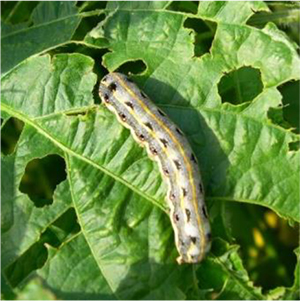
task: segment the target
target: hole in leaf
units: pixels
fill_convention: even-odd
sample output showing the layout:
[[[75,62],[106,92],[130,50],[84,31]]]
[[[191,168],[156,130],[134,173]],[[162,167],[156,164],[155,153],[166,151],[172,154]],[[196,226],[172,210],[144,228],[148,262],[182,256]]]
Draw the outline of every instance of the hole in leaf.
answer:
[[[145,71],[147,68],[146,64],[142,61],[144,60],[136,60],[134,61],[130,61],[123,64],[117,69],[117,71],[127,75],[134,74],[139,74]]]
[[[209,53],[215,34],[216,30],[217,27],[215,23],[207,21],[203,21],[199,19],[195,18],[187,18],[184,23],[184,27],[187,28],[193,29],[195,32],[194,53],[195,57],[199,57],[206,53]]]
[[[184,12],[188,13],[197,14],[198,10],[198,6],[199,2],[197,1],[174,1],[166,8],[167,10]]]
[[[288,144],[290,152],[291,151],[298,151],[300,148],[300,141],[293,141],[295,142],[291,142]]]
[[[84,18],[83,17],[71,40],[78,41],[82,41],[86,35],[87,33],[91,31],[91,28],[95,28],[99,23],[105,19],[105,14],[103,13],[101,14],[96,16],[92,16]]]
[[[14,152],[17,143],[24,126],[24,123],[18,119],[12,117],[6,122],[1,131],[1,149],[3,154],[8,155]]]
[[[8,280],[13,287],[17,286],[20,282],[26,278],[31,272],[40,268],[45,264],[47,259],[48,253],[47,249],[44,244],[46,243],[56,248],[80,231],[80,227],[77,221],[76,213],[74,208],[70,208],[64,213],[45,230],[41,235],[40,240],[33,245],[22,255],[18,259],[5,269],[5,274]]]
[[[80,12],[90,11],[92,10],[101,9],[105,9],[107,4],[107,2],[105,1],[77,1],[76,4],[77,7],[80,8]]]
[[[289,130],[290,126],[284,119],[283,116],[282,106],[279,107],[275,108],[271,108],[269,109],[267,114],[268,118],[272,121],[272,123],[279,125],[284,128]]]
[[[263,89],[263,84],[261,80],[261,74],[259,70],[251,67],[243,67],[227,74],[222,77],[218,85],[218,90],[223,102],[230,103],[236,105],[253,100],[256,96],[260,94]]]
[[[43,267],[46,261],[48,256],[48,252],[46,247],[44,246],[44,242],[42,238],[41,240],[33,245],[13,263],[5,269],[4,273],[12,287],[15,287],[23,280],[33,271]]]
[[[290,227],[287,220],[282,219],[272,210],[251,204],[230,204],[230,206],[226,205],[225,209],[228,214],[228,221],[231,226],[230,233],[236,240],[237,243],[241,246],[240,250],[243,261],[251,279],[256,286],[261,286],[268,290],[282,285],[287,286],[291,286],[293,282],[293,277],[296,261],[296,257],[293,251],[298,245],[299,230],[298,226]]]
[[[286,129],[288,129],[290,128],[290,124],[284,119],[283,114],[283,109],[281,105],[278,107],[273,107],[269,108],[268,112],[267,113],[268,118],[272,121],[272,123],[276,124]]]
[[[74,43],[70,43],[56,48],[49,51],[48,52],[51,56],[52,57],[57,54],[62,53],[79,53],[90,57],[96,62],[101,62],[104,55],[104,54],[110,52],[106,49],[99,49],[87,47],[84,45],[80,45],[75,42]],[[100,104],[101,100],[99,96],[99,83],[100,83],[99,79],[101,79],[104,75],[108,73],[107,69],[106,69],[99,63],[95,63],[93,69],[93,73],[97,74],[98,80],[96,84],[93,89],[93,95],[94,103],[96,104]]]
[[[48,244],[56,248],[57,248],[64,242],[69,239],[76,234],[81,230],[79,223],[78,225],[77,216],[74,208],[70,208],[61,216],[47,228],[43,235]]]
[[[36,207],[42,207],[46,205],[52,204],[53,200],[53,194],[55,189],[57,185],[66,179],[65,162],[63,158],[57,155],[50,155],[41,159],[35,159],[29,162],[27,165],[19,187],[20,191],[27,194],[34,203]]]
[[[295,133],[300,133],[299,125],[300,115],[299,109],[300,89],[300,81],[290,81],[278,87],[278,89],[282,95],[283,111],[283,116],[285,120],[289,123],[291,127],[295,128]]]

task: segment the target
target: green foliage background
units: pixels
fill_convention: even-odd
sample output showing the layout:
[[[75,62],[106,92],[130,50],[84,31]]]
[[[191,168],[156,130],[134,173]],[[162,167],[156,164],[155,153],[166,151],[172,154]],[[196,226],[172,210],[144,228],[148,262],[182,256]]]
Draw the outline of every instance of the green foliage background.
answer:
[[[236,299],[299,299],[299,249],[298,245],[299,201],[299,98],[300,59],[297,52],[299,48],[299,3],[247,2],[88,2],[51,2],[2,2],[1,89],[2,144],[1,173],[2,212],[1,221],[1,274],[3,299]],[[156,165],[134,141],[129,134],[101,104],[97,92],[99,82],[106,73],[115,70],[128,73],[151,98],[186,134],[198,158],[204,182],[213,235],[212,251],[201,264],[177,266],[173,233],[164,199],[166,189]]]

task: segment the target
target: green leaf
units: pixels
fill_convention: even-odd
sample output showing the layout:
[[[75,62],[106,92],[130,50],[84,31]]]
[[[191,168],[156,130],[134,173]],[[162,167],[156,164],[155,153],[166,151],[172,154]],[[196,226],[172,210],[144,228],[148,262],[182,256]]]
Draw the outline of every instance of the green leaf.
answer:
[[[50,56],[42,56],[35,59],[30,59],[26,62],[22,63],[15,69],[5,76],[6,82],[3,86],[3,92],[5,96],[2,104],[9,103],[13,100],[14,108],[26,116],[35,117],[39,117],[55,113],[63,112],[67,110],[71,110],[75,111],[93,105],[93,99],[90,92],[95,84],[96,79],[96,75],[92,73],[93,61],[90,57],[74,55],[59,55],[50,60]],[[16,87],[16,81],[22,73],[24,79],[18,80],[18,84]],[[68,85],[71,81],[75,85]]]
[[[14,166],[14,171],[16,174],[16,180],[14,185],[15,195],[14,199],[10,199],[10,206],[13,206],[13,214],[9,222],[11,226],[8,231],[2,234],[2,242],[5,242],[2,247],[1,257],[2,259],[2,268],[4,268],[12,263],[33,244],[37,242],[42,232],[46,230],[49,225],[53,222],[70,207],[69,189],[66,182],[59,185],[54,195],[54,204],[45,210],[44,208],[36,208],[28,197],[17,191],[18,183],[21,175],[22,169],[17,170]],[[48,151],[53,151],[53,147],[47,149],[45,154],[32,149],[32,156],[27,156],[27,160],[36,156],[48,154]],[[15,161],[15,165],[25,168],[27,161],[24,162],[18,155],[18,160]],[[28,147],[27,149],[21,149],[21,151],[29,151]],[[47,141],[44,141],[44,145],[47,145]],[[39,144],[42,140],[38,138]],[[4,193],[2,197],[6,197]]]
[[[157,10],[166,8],[170,2],[171,1],[110,1],[109,3],[108,1],[106,8],[114,10],[115,9],[138,10],[141,9],[152,9]]]
[[[126,61],[141,59],[146,63],[147,69],[142,76],[136,78],[140,85],[155,102],[163,107],[188,135],[197,154],[207,188],[207,193],[214,200],[234,200],[259,204],[273,209],[281,216],[300,221],[300,216],[297,205],[299,201],[298,189],[299,183],[297,175],[299,171],[299,152],[289,152],[289,142],[297,141],[298,136],[271,123],[267,117],[268,110],[281,104],[281,96],[275,87],[286,81],[299,78],[300,61],[295,48],[284,35],[271,24],[260,30],[244,25],[219,22],[211,53],[203,56],[199,59],[193,58],[192,39],[182,24],[186,18],[184,14],[172,12],[151,10],[132,11],[120,9],[101,23],[101,29],[97,27],[86,37],[86,42],[98,46],[104,41],[109,41],[109,47],[112,51],[104,55],[104,64],[110,70],[114,70]],[[246,65],[260,69],[264,90],[247,107],[236,111],[227,106],[222,106],[218,90],[218,84],[224,73]],[[166,31],[168,39],[164,38],[160,31],[152,31],[158,25]],[[249,17],[253,10],[247,9]],[[154,91],[160,91],[159,95]]]
[[[37,275],[46,281],[48,288],[54,294],[56,299],[70,300],[74,298],[81,300],[113,299],[114,295],[111,290],[106,280],[103,276],[87,243],[82,234],[80,234],[67,242],[58,250],[52,249],[48,245],[49,252],[51,253],[45,266],[37,272]]]
[[[97,298],[106,291],[105,298],[133,299],[141,297],[149,299],[169,298],[176,299],[185,299],[185,293],[191,287],[192,279],[188,286],[182,287],[181,274],[187,279],[192,276],[191,266],[180,267],[175,263],[176,251],[174,247],[173,235],[168,216],[161,210],[165,205],[163,199],[166,190],[160,179],[157,166],[147,158],[145,151],[138,147],[127,131],[117,123],[112,114],[100,108],[95,111],[93,107],[84,115],[74,116],[74,109],[60,110],[59,101],[56,108],[46,101],[44,106],[25,106],[32,97],[19,100],[19,92],[16,93],[16,108],[12,107],[9,99],[13,99],[11,89],[7,89],[7,98],[1,108],[23,120],[26,125],[20,138],[15,160],[16,178],[18,183],[27,162],[36,157],[41,157],[49,153],[57,153],[63,155],[67,163],[68,181],[60,184],[55,192],[54,201],[46,210],[34,207],[32,201],[18,191],[14,202],[15,214],[18,218],[11,229],[2,236],[6,246],[2,252],[2,260],[4,267],[9,266],[31,246],[37,241],[40,234],[69,208],[71,199],[76,211],[82,234],[87,244],[85,252],[81,241],[75,253],[84,256],[89,255],[90,263],[82,268],[95,271],[102,280],[82,287],[83,298]],[[71,245],[74,240],[66,241],[66,253],[54,250],[55,256],[51,255],[40,275],[50,283],[53,291],[60,298],[71,298],[73,292],[78,286],[74,287],[74,278],[63,290],[60,286],[61,279],[43,272],[49,270],[57,271],[56,265],[61,266],[60,256],[66,264],[66,258],[70,258],[68,265],[72,271],[80,260],[69,256]],[[59,55],[54,58],[56,66],[51,72],[56,75],[61,63],[66,68],[73,65],[75,61],[83,62],[77,70],[86,76],[79,79],[94,81],[94,75],[89,71],[92,62],[82,55],[68,55]],[[30,64],[30,69],[21,65],[13,71],[15,78],[29,78],[25,72],[41,70],[38,62],[50,62],[47,57],[30,59],[24,65]],[[67,80],[69,89],[80,86],[71,76]],[[49,72],[46,66],[40,71],[40,77]],[[81,283],[84,270],[79,271],[77,280]],[[82,98],[75,98],[74,107],[82,103]],[[18,232],[26,220],[27,226],[22,233]],[[39,85],[34,90],[44,89],[44,85]],[[86,99],[90,99],[92,87],[91,87]],[[12,77],[8,73],[7,77],[12,81]],[[32,77],[32,86],[36,81]],[[143,269],[143,281],[140,273]],[[19,71],[24,76],[16,75]],[[89,295],[95,291],[100,293]],[[18,245],[17,252],[14,245]]]
[[[32,26],[29,22],[15,25],[2,24],[1,39],[2,61],[1,68],[4,73],[29,56],[70,40],[80,22],[81,18],[76,7],[75,6],[75,2],[52,1],[54,2],[40,2],[34,10],[31,16]]]
[[[1,12],[2,13],[1,18],[5,23],[17,24],[22,22],[26,22],[29,19],[33,9],[37,6],[38,2],[39,1],[13,1],[15,2],[7,3],[3,4]]]
[[[211,3],[204,1],[199,3],[198,12],[199,16],[212,21],[222,22],[226,23],[235,24],[242,24],[246,22],[253,13],[253,11],[269,11],[268,6],[264,2],[256,1],[246,1],[233,3],[229,1],[215,1]]]
[[[33,278],[27,283],[17,295],[15,299],[20,300],[56,300],[54,294],[46,287],[44,287],[44,284],[41,279],[37,278]]]
[[[239,299],[243,300],[264,299],[260,288],[254,287],[253,283],[250,280],[246,270],[244,268],[241,260],[238,254],[238,246],[234,245],[230,246],[222,241],[218,241],[218,249],[224,252],[221,256],[213,256],[200,266],[197,272],[198,274],[200,287],[208,290],[207,296],[209,299],[230,300]]]

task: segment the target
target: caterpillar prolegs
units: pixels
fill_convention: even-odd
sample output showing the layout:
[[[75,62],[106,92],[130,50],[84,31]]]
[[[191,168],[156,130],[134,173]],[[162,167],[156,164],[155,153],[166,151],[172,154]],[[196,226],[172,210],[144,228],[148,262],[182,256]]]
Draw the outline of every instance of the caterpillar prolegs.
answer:
[[[155,106],[145,94],[128,78],[124,75],[119,73],[110,73],[103,78],[100,84],[99,93],[101,98],[108,109],[115,113],[118,119],[125,127],[129,128],[134,138],[140,145],[145,146],[150,157],[158,162],[162,176],[168,183],[168,193],[166,197],[170,210],[170,218],[174,230],[176,247],[180,255],[177,259],[177,263],[196,263],[201,261],[210,248],[211,242],[211,233],[204,198],[203,186],[196,158],[186,138],[182,132],[167,116],[162,110]]]

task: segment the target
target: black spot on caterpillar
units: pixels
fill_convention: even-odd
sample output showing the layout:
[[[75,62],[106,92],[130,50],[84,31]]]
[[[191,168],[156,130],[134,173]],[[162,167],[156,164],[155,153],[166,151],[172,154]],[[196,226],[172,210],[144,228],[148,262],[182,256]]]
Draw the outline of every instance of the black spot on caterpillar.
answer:
[[[134,108],[132,102],[125,102],[126,105],[132,109]]]
[[[153,130],[153,128],[150,122],[146,122],[145,125],[151,130]]]
[[[175,194],[171,193],[170,194],[170,199],[171,201],[175,200]]]
[[[191,240],[195,245],[196,243],[197,238],[195,237],[191,237]]]
[[[111,83],[108,87],[109,91],[113,92],[116,91],[117,86],[116,85],[115,83]]]
[[[150,150],[153,155],[157,155],[157,151],[154,147],[150,147]]]
[[[187,218],[187,222],[189,222],[190,221],[191,213],[189,209],[185,209]]]
[[[119,113],[119,117],[121,118],[123,122],[126,122],[126,115],[123,113]]]
[[[104,100],[107,104],[109,101],[109,95],[105,93],[103,97]]]
[[[166,199],[170,208],[170,212],[171,222],[174,230],[176,246],[180,256],[177,259],[178,263],[196,263],[201,261],[210,248],[211,240],[210,227],[204,202],[204,195],[202,187],[202,183],[199,169],[196,158],[186,138],[183,133],[167,116],[163,111],[156,107],[146,95],[133,83],[129,82],[128,78],[124,75],[119,73],[110,73],[100,82],[99,94],[107,108],[120,117],[118,120],[132,132],[134,139],[145,147],[150,155],[150,158],[158,162],[163,179],[168,183],[168,193]]]
[[[140,140],[143,141],[145,140],[145,136],[143,134],[139,134],[137,135]]]
[[[173,160],[174,163],[178,171],[179,169],[180,171],[181,166],[180,162],[177,160]]]
[[[168,174],[170,174],[168,169],[165,169],[163,170],[165,175],[168,176],[170,175]]]
[[[166,139],[162,138],[160,138],[160,140],[163,144],[165,148],[166,146],[167,148],[168,142]]]

